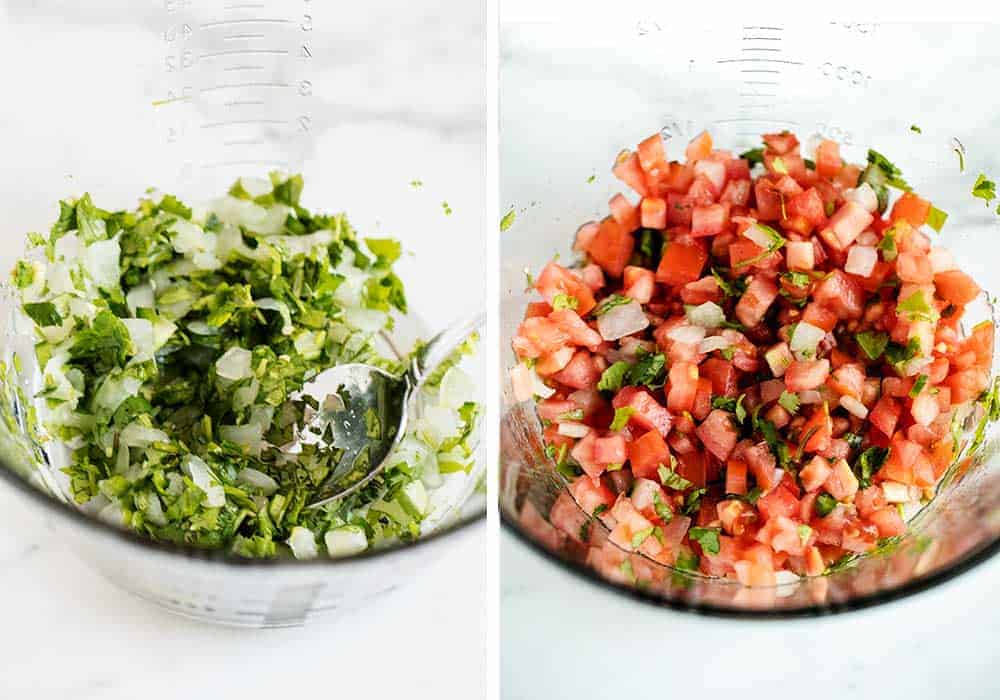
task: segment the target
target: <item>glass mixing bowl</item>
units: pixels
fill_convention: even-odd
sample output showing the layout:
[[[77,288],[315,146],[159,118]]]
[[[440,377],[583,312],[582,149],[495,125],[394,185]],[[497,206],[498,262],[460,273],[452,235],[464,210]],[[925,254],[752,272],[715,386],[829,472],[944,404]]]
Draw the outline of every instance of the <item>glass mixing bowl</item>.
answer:
[[[863,162],[870,145],[898,164],[910,184],[950,215],[938,241],[954,252],[961,266],[987,290],[997,290],[998,215],[969,193],[978,173],[995,174],[1000,166],[995,147],[1000,110],[1000,96],[986,87],[1000,72],[1000,28],[994,25],[865,25],[830,22],[761,25],[714,23],[710,26],[678,25],[665,18],[637,18],[619,23],[506,24],[501,28],[501,209],[516,209],[515,223],[502,237],[501,340],[506,369],[515,363],[509,344],[533,295],[525,292],[525,270],[536,272],[555,254],[572,261],[571,242],[579,224],[606,216],[608,198],[625,187],[609,173],[615,155],[661,128],[667,140],[668,158],[681,157],[687,140],[707,128],[717,147],[739,152],[760,145],[760,133],[792,129],[805,144],[813,135],[837,139],[848,161]],[[937,497],[915,517],[904,540],[850,567],[821,577],[784,582],[775,588],[745,588],[734,582],[686,574],[610,546],[589,548],[544,526],[530,528],[534,514],[545,514],[566,483],[543,452],[540,424],[530,403],[515,404],[505,379],[500,456],[500,506],[504,525],[524,542],[583,577],[655,604],[717,614],[761,616],[817,614],[869,606],[922,590],[970,568],[1000,550],[1000,465],[993,456],[997,431],[992,427],[980,452],[963,462],[943,481]],[[970,315],[970,322],[990,316],[985,299]],[[603,524],[590,525],[606,537]]]
[[[430,5],[408,15],[388,6],[333,13],[316,0],[160,0],[154,3],[102,0],[84,5],[62,0],[10,0],[0,5],[0,61],[22,67],[10,80],[0,116],[0,148],[5,155],[0,191],[6,213],[0,227],[7,245],[0,253],[0,268],[6,272],[21,254],[26,231],[46,231],[58,215],[57,201],[89,190],[99,207],[132,208],[148,185],[193,201],[218,196],[240,175],[264,177],[273,169],[304,174],[303,205],[318,211],[345,211],[360,235],[397,237],[405,250],[395,269],[404,282],[414,318],[397,326],[402,336],[423,335],[484,306],[483,171],[484,115],[480,12],[455,13],[428,34],[422,13],[437,11]],[[293,626],[324,612],[353,609],[427,571],[442,552],[463,540],[483,538],[485,495],[470,488],[453,493],[444,519],[413,544],[388,546],[346,560],[248,561],[213,552],[155,544],[91,518],[56,497],[59,476],[46,470],[43,455],[24,433],[12,383],[28,384],[25,366],[0,391],[0,488],[12,489],[31,501],[89,563],[122,588],[177,613],[229,625]],[[9,369],[14,350],[31,357],[31,341],[17,333],[11,295],[0,295],[0,348]],[[485,462],[481,446],[468,485],[480,483]],[[466,368],[483,387],[484,364],[478,356]],[[425,273],[432,262],[453,261],[447,275]],[[418,28],[424,33],[425,52],[410,39]],[[48,46],[45,56],[27,61],[39,45]]]

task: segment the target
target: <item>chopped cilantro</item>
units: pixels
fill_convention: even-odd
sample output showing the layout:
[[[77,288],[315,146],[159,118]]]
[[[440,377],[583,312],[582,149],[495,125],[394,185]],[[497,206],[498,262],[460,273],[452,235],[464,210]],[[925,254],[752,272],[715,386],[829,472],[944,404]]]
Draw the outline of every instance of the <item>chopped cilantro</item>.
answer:
[[[626,406],[615,409],[614,417],[609,427],[609,430],[614,431],[618,431],[622,429],[627,425],[630,418],[635,412],[635,409],[630,406]]]
[[[753,265],[767,258],[783,247],[788,241],[774,229],[764,224],[757,223],[756,226],[767,234],[771,242],[763,252],[749,259],[739,261],[734,267],[739,268]]]
[[[556,420],[560,422],[565,421],[579,421],[584,419],[584,412],[582,408],[578,408],[563,413],[557,416]]]
[[[900,169],[893,164],[883,155],[869,148],[867,156],[868,163],[872,166],[876,167],[884,176],[886,185],[905,191],[910,191],[910,187],[902,178]]]
[[[816,171],[816,165],[814,161],[810,159],[807,158],[803,159],[805,167],[809,170]]]
[[[746,291],[746,283],[745,278],[737,278],[731,281],[726,279],[716,267],[711,267],[711,273],[719,288],[726,297],[740,297]]]
[[[914,124],[910,126],[910,131],[920,134],[922,133],[922,131],[920,127]]]
[[[888,458],[890,453],[890,449],[881,447],[873,446],[864,451],[857,460],[854,466],[854,470],[859,482],[859,488],[864,489],[871,486],[871,480],[874,475],[884,464]]]
[[[738,423],[742,424],[746,420],[747,414],[743,404],[745,398],[745,394],[741,394],[738,398],[717,396],[712,398],[711,404],[713,408],[718,408],[733,413]]]
[[[777,173],[784,175],[788,175],[788,170],[786,165],[781,157],[775,157],[772,161],[772,169]]]
[[[661,464],[658,468],[657,471],[661,484],[668,488],[680,491],[684,491],[693,485],[690,481],[682,477],[673,470]]]
[[[831,513],[836,507],[838,502],[833,496],[823,491],[817,498],[814,504],[815,511],[819,517],[825,517]]]
[[[51,326],[58,326],[62,324],[63,320],[56,307],[52,302],[38,302],[36,303],[25,303],[23,307],[25,314],[31,318],[39,327]]]
[[[586,180],[587,184],[591,184],[596,181],[596,174],[592,174]]]
[[[794,286],[800,288],[805,288],[812,282],[812,278],[809,274],[801,272],[793,272],[782,273],[781,277]]]
[[[751,488],[745,496],[743,496],[743,500],[752,505],[756,505],[757,502],[762,494],[761,489],[755,486],[756,487]]]
[[[764,158],[763,157],[764,153],[763,148],[754,148],[742,153],[739,157],[747,161],[750,165],[752,167],[757,164],[763,163]]]
[[[898,314],[906,314],[911,321],[925,320],[926,321],[934,321],[937,317],[937,313],[926,298],[924,292],[921,288],[910,295],[910,296],[898,303],[896,309]]]
[[[928,375],[924,374],[920,374],[915,381],[909,393],[910,398],[915,398],[922,392],[926,385],[928,380]]]
[[[579,305],[579,301],[575,296],[571,296],[564,293],[559,293],[553,299],[552,306],[553,310],[576,310]]]
[[[609,507],[606,503],[602,503],[597,506],[593,509],[592,516],[597,517],[605,512],[609,511]]]
[[[516,217],[516,213],[514,208],[511,208],[502,218],[500,222],[499,228],[501,232],[505,232],[511,228],[515,221]]]
[[[900,365],[914,358],[920,350],[920,343],[918,338],[915,337],[910,339],[905,346],[894,342],[889,342],[886,347],[884,352],[886,360],[891,364],[896,365]]]
[[[877,247],[881,251],[884,261],[891,262],[897,258],[897,248],[895,238],[895,228],[889,228],[884,234]]]
[[[973,186],[972,191],[973,197],[979,198],[985,200],[987,207],[996,197],[996,183],[986,178],[985,174],[980,173],[977,178]]]
[[[612,309],[621,306],[631,303],[633,300],[629,297],[617,294],[612,294],[600,302],[591,313],[596,318],[602,316]]]
[[[704,552],[710,554],[718,554],[720,550],[720,542],[719,538],[720,532],[719,528],[693,527],[689,530],[689,536],[692,541],[698,542]]]
[[[441,205],[443,211],[446,216],[449,216],[454,212],[450,206],[447,201],[443,201]]]
[[[673,518],[674,514],[669,505],[663,501],[658,492],[654,492],[653,500],[654,504],[654,510],[659,518],[666,524],[670,523]]]
[[[800,540],[803,545],[807,544],[811,536],[813,531],[811,527],[805,524],[800,524],[797,528],[797,532],[799,536]]]
[[[618,361],[605,369],[597,385],[598,390],[617,392],[624,385],[625,379],[629,372],[630,366],[626,361]]]
[[[707,492],[707,488],[698,488],[688,493],[685,498],[685,504],[682,512],[686,515],[692,515],[698,511],[700,507],[702,498]]]
[[[646,386],[650,388],[658,388],[663,385],[665,374],[666,356],[661,353],[651,353],[640,351],[637,362],[630,367],[628,374],[628,384],[636,386]]]
[[[633,549],[638,549],[648,537],[652,535],[655,527],[651,526],[645,529],[635,532],[631,540],[631,545]]]
[[[869,359],[874,361],[880,358],[884,352],[889,341],[889,334],[880,332],[867,331],[856,334],[855,339],[858,345]]]
[[[799,409],[801,403],[799,397],[795,394],[784,390],[778,400],[778,404],[786,410],[790,414],[795,414]]]

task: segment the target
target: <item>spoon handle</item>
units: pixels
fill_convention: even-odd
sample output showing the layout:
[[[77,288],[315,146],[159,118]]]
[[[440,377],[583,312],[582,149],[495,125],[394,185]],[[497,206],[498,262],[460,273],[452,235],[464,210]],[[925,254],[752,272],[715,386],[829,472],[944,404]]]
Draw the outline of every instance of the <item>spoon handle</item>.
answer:
[[[430,339],[418,354],[414,357],[409,373],[414,391],[418,391],[429,376],[433,374],[442,363],[473,333],[483,328],[485,324],[485,314],[482,310],[472,315],[450,324],[442,331]]]

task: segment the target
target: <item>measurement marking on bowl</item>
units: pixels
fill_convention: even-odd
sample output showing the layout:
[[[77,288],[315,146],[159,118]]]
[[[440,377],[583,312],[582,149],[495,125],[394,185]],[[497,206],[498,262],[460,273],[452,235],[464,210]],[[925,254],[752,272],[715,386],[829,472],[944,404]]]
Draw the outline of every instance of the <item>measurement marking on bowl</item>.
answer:
[[[267,35],[260,33],[255,34],[250,33],[246,34],[235,34],[223,37],[223,41],[245,40],[249,40],[266,38],[264,37]]]
[[[228,108],[247,106],[258,106],[266,104],[265,100],[232,100],[223,104]]]
[[[779,53],[783,50],[781,48],[763,47],[742,47],[740,52],[770,52]]]
[[[202,93],[231,89],[263,88],[286,89],[292,87],[288,83],[266,82],[252,82],[248,83],[236,83],[219,85],[203,88],[199,91]]]
[[[205,23],[198,26],[202,29],[207,29],[214,28],[237,25],[254,24],[292,24],[292,21],[288,19],[270,18],[253,18],[249,19],[244,19],[224,20]]]
[[[780,75],[781,71],[774,69],[741,69],[740,72],[742,73],[755,74],[773,74]]]
[[[230,10],[253,9],[262,9],[265,7],[265,3],[244,3],[240,4],[231,4],[224,7],[223,9],[228,11]]]
[[[757,118],[747,117],[745,118],[731,118],[714,120],[716,124],[737,123],[761,123],[782,124],[792,126],[797,126],[799,122],[790,120],[775,119]]]
[[[241,65],[228,67],[222,69],[226,72],[243,71],[255,71],[264,70],[266,66],[258,65]]]
[[[272,160],[232,160],[213,163],[202,164],[199,168],[206,169],[217,169],[229,167],[239,167],[260,166],[282,168],[288,168],[288,161]]]
[[[733,59],[720,59],[716,61],[717,64],[736,63],[775,63],[780,64],[800,66],[804,65],[802,62],[785,59],[763,58],[737,58]]]
[[[222,144],[227,147],[232,146],[260,145],[268,142],[267,139],[259,138],[252,139],[232,140],[223,141]]]
[[[244,119],[242,120],[230,120],[219,122],[208,123],[200,125],[201,129],[221,128],[230,126],[243,125],[286,125],[290,123],[286,120],[272,119]]]
[[[780,27],[766,26],[744,26],[743,29],[746,30],[756,30],[779,31],[784,31],[784,28]]]
[[[288,55],[289,51],[285,49],[234,49],[230,50],[226,50],[201,54],[198,59],[206,59],[230,56],[249,55]]]
[[[747,85],[759,85],[776,86],[780,84],[778,81],[764,81],[744,80],[743,83]]]

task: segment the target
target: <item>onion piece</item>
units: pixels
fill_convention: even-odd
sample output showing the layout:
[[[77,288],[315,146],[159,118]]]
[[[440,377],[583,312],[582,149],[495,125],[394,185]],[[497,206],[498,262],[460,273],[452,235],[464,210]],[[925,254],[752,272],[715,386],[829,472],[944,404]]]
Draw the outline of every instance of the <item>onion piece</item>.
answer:
[[[808,405],[816,404],[822,402],[822,396],[818,390],[806,390],[798,393],[798,396],[801,404]]]
[[[533,369],[522,362],[510,369],[509,375],[511,379],[515,401],[520,402],[531,400],[535,395],[545,398],[550,398],[556,391],[545,384]]]
[[[843,194],[845,200],[854,202],[870,213],[876,212],[878,205],[878,200],[877,195],[872,187],[866,182],[855,188],[845,190]]]
[[[839,404],[854,416],[861,419],[865,419],[868,415],[868,409],[859,401],[853,397],[845,395],[839,399]]]
[[[667,337],[672,341],[690,345],[698,344],[705,338],[706,334],[705,329],[697,326],[682,324],[672,329],[667,333]]]
[[[296,559],[311,559],[317,557],[318,551],[314,534],[310,529],[300,526],[294,526],[286,541]]]
[[[934,274],[947,271],[958,269],[958,267],[951,252],[943,248],[937,247],[932,247],[928,253],[928,259],[930,263],[931,269]]]
[[[790,351],[799,359],[807,359],[815,356],[818,345],[826,335],[825,331],[806,322],[802,321],[797,324],[790,341]]]
[[[579,423],[571,422],[565,422],[563,423],[559,423],[557,430],[558,434],[573,438],[582,438],[589,434],[590,430],[588,426]]]
[[[699,346],[699,353],[707,353],[719,350],[723,350],[732,346],[731,342],[722,336],[709,336],[700,341]]]
[[[783,342],[768,350],[764,355],[770,369],[775,377],[782,377],[794,358],[787,344]]]
[[[266,495],[271,495],[280,488],[278,482],[269,475],[256,469],[249,467],[241,469],[236,478],[237,482],[254,487],[262,491]]]
[[[626,304],[614,307],[599,317],[597,323],[599,332],[604,340],[613,341],[638,332],[644,329],[649,325],[649,321],[638,302],[634,300]]]
[[[250,351],[237,346],[233,346],[222,355],[215,363],[217,375],[222,378],[237,381],[248,377],[252,374],[251,369],[252,355]]]
[[[845,272],[863,277],[869,277],[874,269],[878,257],[876,249],[870,246],[854,245],[849,250],[846,263],[844,268]]]
[[[910,488],[905,484],[888,480],[881,483],[883,494],[887,503],[904,503],[910,501]]]
[[[702,304],[686,310],[686,315],[688,320],[692,325],[708,329],[715,329],[722,325],[725,321],[725,314],[722,308],[713,302],[707,301]]]
[[[774,241],[771,235],[759,225],[755,223],[743,231],[742,235],[750,240],[762,249],[768,249]]]
[[[324,541],[329,557],[339,557],[348,556],[362,552],[368,547],[367,537],[362,529],[355,525],[348,525],[327,532],[324,536]]]

